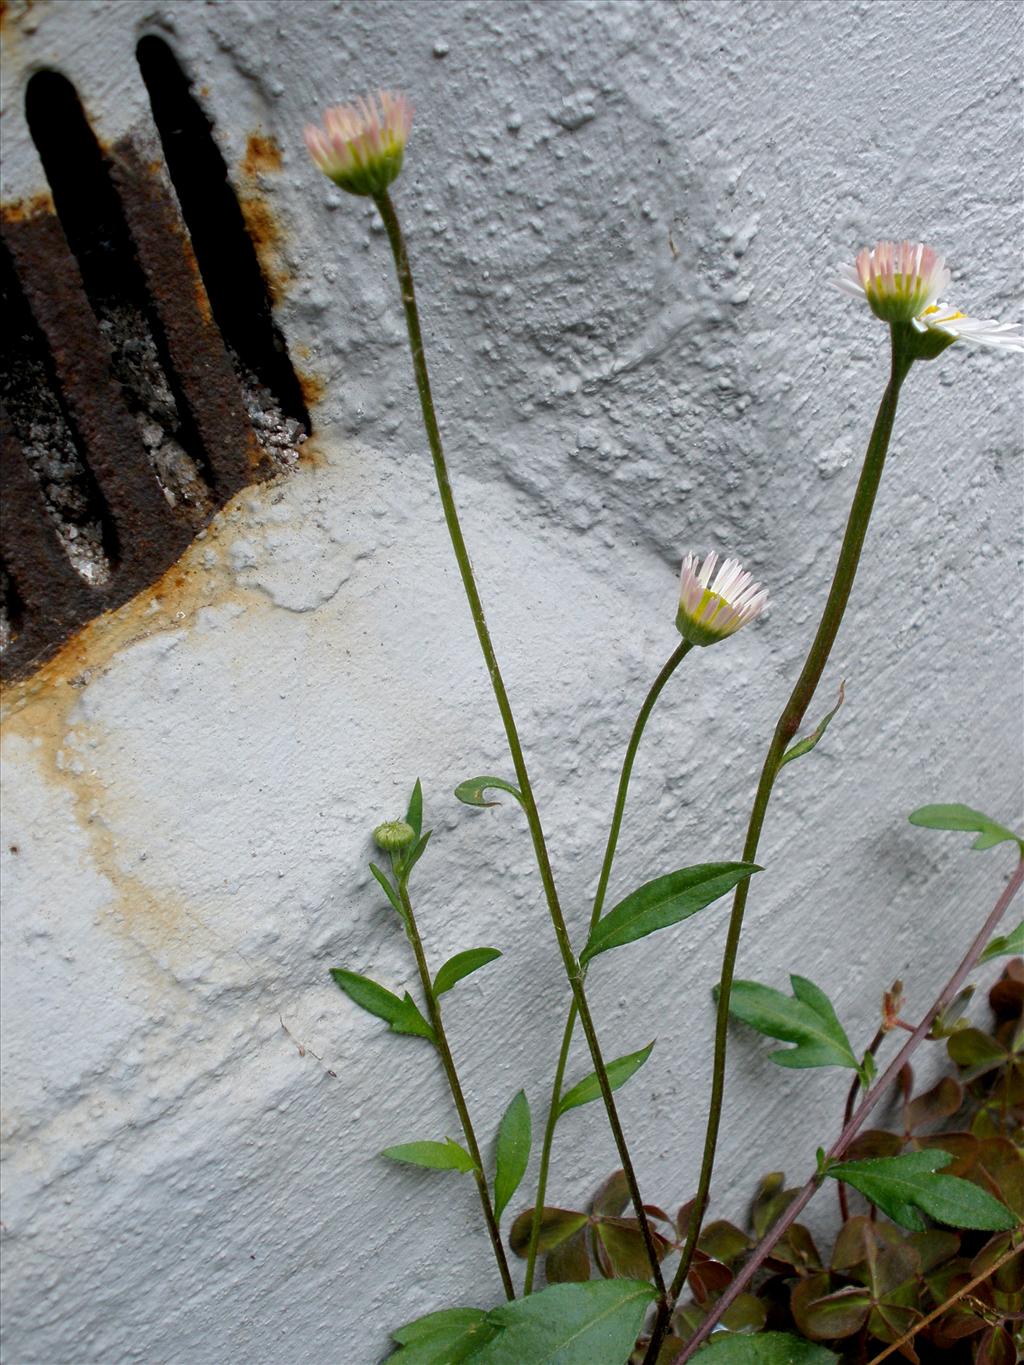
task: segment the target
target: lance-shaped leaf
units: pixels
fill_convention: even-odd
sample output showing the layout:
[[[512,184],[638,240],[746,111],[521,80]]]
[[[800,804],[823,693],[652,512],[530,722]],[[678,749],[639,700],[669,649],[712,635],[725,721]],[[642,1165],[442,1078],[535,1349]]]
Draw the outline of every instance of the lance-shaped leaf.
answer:
[[[400,998],[370,979],[350,971],[334,968],[329,974],[343,992],[355,1003],[368,1012],[388,1022],[392,1030],[399,1033],[423,1037],[434,1042],[433,1030],[408,993]]]
[[[840,1359],[835,1353],[789,1333],[779,1332],[759,1332],[751,1336],[739,1334],[715,1336],[700,1350],[699,1357],[702,1365],[744,1365],[832,1365]]]
[[[734,980],[729,1008],[731,1014],[766,1035],[796,1045],[793,1049],[771,1052],[770,1059],[778,1065],[794,1068],[838,1066],[859,1070],[857,1058],[827,996],[807,978],[791,975],[790,980],[793,991],[792,998],[772,988],[747,980]]]
[[[979,834],[972,845],[972,849],[983,850],[1005,841],[1017,842],[1024,857],[1024,840],[1004,826],[982,813],[962,804],[954,803],[925,806],[917,809],[908,817],[911,824],[935,829],[973,832]]]
[[[454,795],[463,803],[476,806],[487,807],[502,804],[499,802],[485,799],[484,793],[489,790],[500,790],[511,794],[522,806],[523,798],[520,790],[503,779],[493,776],[481,776],[464,781],[457,786]]]
[[[496,1161],[494,1187],[494,1216],[499,1220],[510,1199],[518,1187],[525,1173],[529,1159],[532,1138],[530,1110],[525,1094],[521,1089],[513,1098],[503,1116],[499,1126],[496,1148]]]
[[[421,782],[417,779],[411,795],[405,818],[405,822],[413,829],[416,839],[419,840],[422,832],[422,816],[423,802]]]
[[[394,1362],[398,1365],[461,1365],[475,1354],[482,1345],[494,1337],[499,1329],[486,1324],[486,1310],[471,1308],[452,1308],[431,1313],[392,1332],[392,1338],[401,1348],[388,1357],[388,1365]]]
[[[812,733],[803,739],[795,742],[783,755],[779,763],[779,769],[787,763],[812,750],[820,740],[845,700],[845,681],[840,683],[837,703],[824,717]]]
[[[398,893],[387,876],[379,866],[372,862],[369,865],[372,874],[383,890],[392,906],[404,923],[405,919],[405,912]]]
[[[427,830],[405,854],[401,863],[401,870],[403,877],[407,878],[412,869],[420,859],[425,851],[432,834],[432,830]]]
[[[460,980],[502,955],[499,950],[488,947],[480,947],[460,952],[444,963],[437,973],[433,985],[434,995],[439,996],[448,991]]]
[[[382,1156],[394,1161],[434,1170],[452,1170],[467,1172],[477,1169],[473,1159],[461,1145],[447,1137],[444,1142],[430,1141],[421,1141],[389,1147],[381,1152]]]
[[[1024,920],[1006,935],[993,937],[988,944],[982,954],[980,959],[981,963],[1000,956],[1009,956],[1024,955]]]
[[[826,1174],[856,1188],[896,1223],[913,1231],[923,1230],[926,1226],[922,1214],[953,1227],[998,1231],[1016,1228],[1019,1220],[1009,1209],[986,1191],[968,1181],[938,1173],[955,1159],[950,1153],[937,1149],[912,1152],[901,1156],[838,1163],[828,1166]]]
[[[633,1280],[613,1280],[557,1285],[498,1307],[488,1314],[485,1322],[502,1330],[473,1357],[474,1365],[543,1365],[621,1365],[631,1353],[649,1304],[658,1296],[650,1284]]]
[[[758,865],[743,863],[712,863],[681,869],[644,884],[635,890],[600,919],[592,931],[580,958],[584,964],[601,953],[638,939],[690,917],[732,889],[741,881],[761,869]]]
[[[644,1048],[617,1059],[607,1064],[606,1069],[611,1090],[618,1090],[646,1062],[653,1048],[655,1039]],[[570,1110],[600,1098],[601,1094],[600,1085],[596,1073],[591,1073],[562,1095],[557,1111],[558,1117]]]

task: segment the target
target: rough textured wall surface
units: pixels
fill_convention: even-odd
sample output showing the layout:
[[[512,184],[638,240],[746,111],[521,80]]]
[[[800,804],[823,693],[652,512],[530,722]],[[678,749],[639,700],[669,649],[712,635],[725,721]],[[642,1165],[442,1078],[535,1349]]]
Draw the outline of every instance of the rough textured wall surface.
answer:
[[[484,1135],[520,1085],[542,1113],[567,998],[516,810],[469,811],[449,795],[459,779],[510,768],[433,496],[385,241],[368,205],[338,194],[307,165],[300,128],[315,107],[377,84],[405,87],[419,113],[398,197],[419,278],[435,384],[468,534],[547,820],[556,871],[577,933],[585,921],[621,750],[639,695],[674,644],[675,572],[686,547],[735,550],[773,590],[771,614],[725,647],[691,657],[657,713],[639,760],[613,891],[689,861],[736,857],[759,760],[821,604],[886,364],[883,328],[828,284],[834,261],[884,234],[928,239],[952,261],[956,298],[976,314],[1014,316],[1021,294],[1020,9],[1011,3],[389,3],[39,3],[8,11],[4,103],[6,196],[46,190],[21,112],[26,78],[42,66],[71,77],[102,140],[153,133],[133,50],[142,33],[162,33],[194,75],[239,188],[268,206],[282,325],[297,362],[322,385],[310,455],[293,475],[239,496],[155,590],[94,625],[9,702],[5,731],[5,1324],[7,1365],[372,1363],[385,1353],[387,1327],[451,1302],[492,1302],[498,1289],[468,1182],[391,1167],[373,1154],[392,1142],[456,1132],[436,1069],[420,1041],[391,1036],[329,985],[327,967],[344,964],[400,989],[414,985],[411,963],[367,870],[370,827],[397,812],[420,775],[435,835],[418,883],[430,958],[489,942],[506,955],[450,996],[449,1023]],[[795,967],[828,988],[856,1040],[873,1031],[880,991],[899,973],[922,1009],[1001,886],[1009,856],[908,827],[905,814],[927,800],[965,800],[1012,822],[1021,816],[1020,367],[1013,359],[958,347],[911,376],[854,600],[812,714],[824,712],[844,677],[849,700],[817,754],[787,772],[770,813],[739,971],[780,986]],[[622,1100],[644,1190],[670,1207],[695,1187],[723,907],[596,965],[590,979],[601,1033],[612,1053],[659,1043]],[[835,1123],[845,1082],[831,1073],[779,1074],[755,1038],[736,1033],[714,1212],[738,1215],[764,1169],[803,1173]],[[564,1121],[549,1192],[556,1203],[581,1200],[616,1161],[597,1105]],[[246,176],[245,146],[254,131],[278,141],[283,167]]]

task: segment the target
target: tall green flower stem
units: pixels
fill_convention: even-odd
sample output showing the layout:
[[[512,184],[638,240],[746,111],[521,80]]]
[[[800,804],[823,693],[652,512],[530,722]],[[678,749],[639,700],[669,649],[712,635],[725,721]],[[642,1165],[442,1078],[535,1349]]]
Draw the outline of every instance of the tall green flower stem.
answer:
[[[403,917],[407,936],[414,953],[436,1046],[460,1120],[468,1151],[475,1164],[474,1175],[487,1228],[507,1300],[515,1299],[514,1287],[485,1175],[481,1153],[444,1027],[439,1002],[435,992],[405,879],[398,875],[398,892],[404,913]]]
[[[823,614],[801,672],[779,718],[760,774],[741,859],[749,864],[755,860],[767,808],[787,748],[799,728],[825,668],[849,600],[889,446],[901,386],[915,358],[914,334],[909,323],[891,325],[891,370],[872,430]],[[708,1202],[723,1104],[730,996],[750,881],[744,880],[736,889],[724,950],[717,1006],[712,1081],[701,1170],[684,1249],[666,1299],[659,1306],[644,1365],[654,1365],[676,1300],[685,1282],[696,1248]]]
[[[373,197],[385,226],[398,275],[416,383],[445,521],[503,725],[530,833],[540,878],[562,961],[587,1042],[618,1153],[625,1174],[655,1283],[663,1296],[665,1291],[658,1255],[617,1111],[605,1064],[583,986],[583,971],[573,951],[553,876],[542,827],[513,713],[492,643],[461,527],[445,460],[430,384],[411,270],[400,224],[391,197],[385,192]]]
[[[633,765],[647,721],[665,685],[692,647],[690,642],[683,640],[675,649],[655,679],[639,711],[629,740],[621,769],[614,808],[589,926],[591,933],[601,915],[616,851]],[[551,1154],[565,1072],[577,1017],[576,1004],[573,1000],[567,1019],[555,1072],[542,1147],[536,1197],[528,1247],[524,1287],[525,1295],[532,1291]]]
[[[1011,877],[956,970],[903,1046],[847,1119],[839,1136],[825,1154],[823,1166],[840,1160],[883,1095],[895,1086],[914,1053],[928,1035],[936,1019],[953,1001],[978,961],[1013,899],[1024,883],[1024,862],[1023,858],[1017,864]],[[676,1365],[689,1360],[713,1331],[731,1305],[745,1290],[778,1243],[816,1193],[825,1177],[820,1168],[810,1178],[760,1241],[678,1358]]]

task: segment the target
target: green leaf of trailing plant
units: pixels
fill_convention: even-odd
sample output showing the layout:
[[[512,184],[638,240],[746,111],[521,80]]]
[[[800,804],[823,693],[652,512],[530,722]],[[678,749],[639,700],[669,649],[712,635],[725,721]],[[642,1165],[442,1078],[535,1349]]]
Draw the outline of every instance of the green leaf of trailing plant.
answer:
[[[473,1159],[461,1145],[448,1137],[444,1142],[430,1141],[421,1141],[394,1146],[383,1150],[380,1154],[394,1161],[434,1170],[455,1170],[467,1173],[476,1169]]]
[[[993,937],[986,947],[979,960],[983,962],[999,956],[1007,956],[1024,955],[1024,920],[1006,935]]]
[[[1005,841],[1017,842],[1024,857],[1024,840],[1004,826],[994,821],[986,815],[963,804],[955,803],[923,806],[914,811],[908,818],[911,824],[934,829],[974,832],[979,836],[970,847],[980,850],[989,848]]]
[[[572,1236],[589,1222],[587,1213],[546,1206],[542,1210],[538,1248],[539,1252],[546,1253]],[[523,1210],[515,1219],[509,1232],[509,1245],[517,1256],[523,1257],[527,1255],[534,1209]]]
[[[355,1003],[368,1012],[388,1022],[392,1030],[399,1033],[423,1037],[434,1042],[432,1027],[423,1017],[409,993],[400,998],[370,979],[350,971],[336,968],[329,973],[337,985]]]
[[[839,1066],[859,1070],[858,1060],[827,996],[809,980],[793,974],[790,978],[793,994],[791,998],[772,988],[747,980],[734,980],[730,1003],[730,1013],[763,1034],[797,1045],[792,1049],[770,1053],[770,1060],[779,1065],[792,1068]]]
[[[405,913],[398,894],[387,875],[372,861],[369,865],[371,872],[384,891],[392,906],[404,923],[405,919]]]
[[[419,840],[422,830],[422,811],[423,803],[421,781],[417,779],[411,795],[405,818],[405,822],[413,829],[416,839]]]
[[[487,790],[500,790],[511,794],[522,806],[523,798],[519,789],[500,778],[492,776],[482,776],[464,781],[457,786],[454,795],[465,804],[484,807],[499,805],[499,802],[485,799],[484,794]]]
[[[401,1348],[388,1358],[388,1365],[396,1361],[403,1365],[459,1365],[468,1360],[488,1341],[496,1335],[497,1329],[486,1323],[486,1310],[471,1308],[454,1308],[431,1313],[392,1332],[392,1338]]]
[[[792,1334],[781,1332],[761,1332],[751,1336],[743,1335],[717,1336],[701,1348],[693,1358],[702,1365],[833,1365],[839,1358],[835,1353]]]
[[[444,963],[437,973],[433,984],[434,996],[439,996],[449,990],[462,979],[502,955],[498,949],[487,947],[479,947],[458,953]]]
[[[606,1068],[611,1089],[615,1091],[627,1082],[630,1078],[648,1059],[656,1040],[652,1040],[645,1048],[617,1059],[607,1064]],[[558,1117],[570,1110],[600,1098],[601,1094],[600,1086],[596,1073],[591,1073],[562,1095],[557,1111]]]
[[[528,1164],[532,1141],[530,1109],[525,1094],[521,1089],[514,1097],[505,1111],[499,1126],[496,1149],[496,1162],[494,1186],[494,1205],[495,1217],[500,1220],[502,1213],[521,1182]]]
[[[758,865],[742,863],[712,863],[681,869],[644,884],[635,890],[600,919],[592,931],[580,958],[581,964],[608,950],[636,940],[688,918],[731,890],[741,881],[761,869]]]
[[[801,1332],[812,1340],[837,1340],[851,1336],[860,1330],[868,1319],[872,1306],[871,1290],[858,1285],[847,1285],[832,1291],[833,1276],[826,1271],[801,1279],[792,1291],[790,1306],[796,1324]]]
[[[651,1284],[632,1280],[614,1280],[556,1285],[498,1307],[488,1314],[485,1322],[502,1330],[473,1357],[474,1365],[591,1365],[622,1365],[632,1350],[648,1307],[657,1295]]]
[[[779,769],[787,763],[812,750],[820,740],[845,700],[845,681],[840,683],[837,704],[825,716],[810,736],[796,742],[785,752],[779,763]]]
[[[996,1231],[1016,1228],[1019,1222],[1014,1214],[985,1190],[962,1179],[937,1173],[954,1160],[950,1153],[937,1149],[912,1152],[901,1156],[840,1163],[829,1166],[827,1174],[856,1188],[895,1222],[913,1231],[924,1230],[922,1213],[953,1227]]]

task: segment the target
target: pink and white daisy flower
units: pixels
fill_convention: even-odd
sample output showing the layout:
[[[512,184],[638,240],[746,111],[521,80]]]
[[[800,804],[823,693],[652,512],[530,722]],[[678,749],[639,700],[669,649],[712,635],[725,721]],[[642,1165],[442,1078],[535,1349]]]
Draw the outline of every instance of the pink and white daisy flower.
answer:
[[[932,248],[922,243],[884,241],[859,252],[854,263],[840,265],[837,285],[844,292],[854,297],[866,299],[876,316],[888,322],[909,322],[920,333],[932,331],[950,339],[1024,352],[1024,336],[1019,325],[988,319],[973,319],[938,300],[951,283],[951,274],[943,258]]]
[[[323,127],[309,125],[305,130],[306,145],[315,165],[338,186],[354,194],[369,196],[381,195],[401,172],[404,150],[412,126],[413,114],[411,103],[404,94],[382,90],[357,100],[353,105],[335,106],[324,110]]]
[[[728,637],[759,616],[767,606],[768,594],[734,558],[725,560],[714,577],[718,556],[711,551],[700,568],[698,556],[688,552],[682,564],[680,587],[680,602],[676,620],[677,629],[692,644],[706,646]]]

